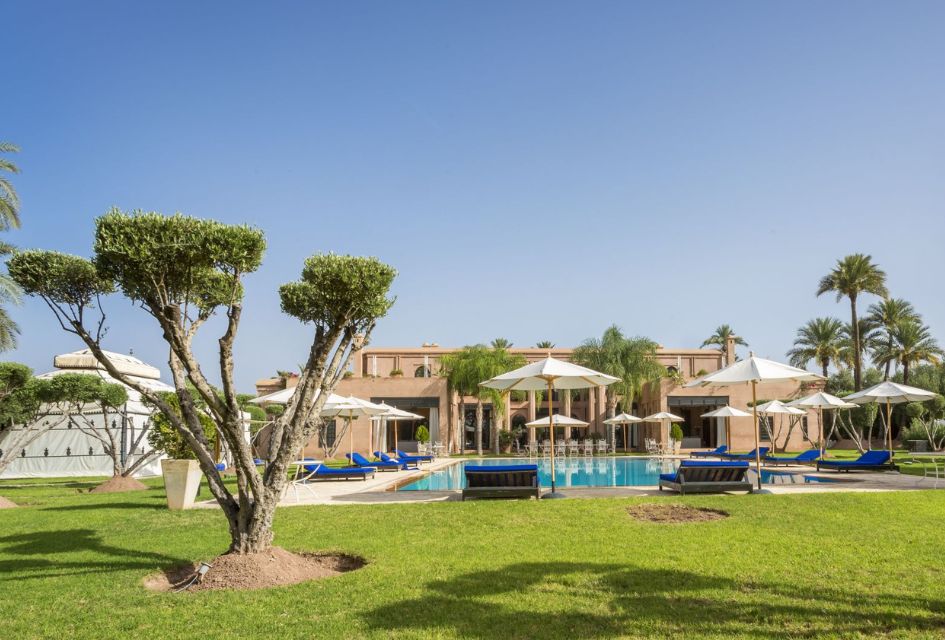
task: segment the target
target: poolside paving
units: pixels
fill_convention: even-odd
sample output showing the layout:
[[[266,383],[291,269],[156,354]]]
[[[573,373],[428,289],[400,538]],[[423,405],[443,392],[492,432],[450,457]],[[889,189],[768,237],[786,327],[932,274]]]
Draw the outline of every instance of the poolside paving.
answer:
[[[371,480],[318,481],[296,491],[290,488],[279,507],[384,503],[412,503],[456,501],[461,499],[461,491],[395,491],[395,487],[408,483],[427,474],[460,462],[464,458],[441,458],[416,470],[391,472],[378,472]],[[873,492],[945,489],[945,480],[890,472],[879,473],[865,472],[846,473],[818,472],[812,466],[770,467],[772,471],[829,478],[832,482],[801,484],[766,484],[762,493],[783,494],[834,492]],[[560,491],[572,498],[609,498],[678,495],[652,486],[621,487],[559,487]],[[214,499],[196,503],[195,508],[214,508],[218,506]]]

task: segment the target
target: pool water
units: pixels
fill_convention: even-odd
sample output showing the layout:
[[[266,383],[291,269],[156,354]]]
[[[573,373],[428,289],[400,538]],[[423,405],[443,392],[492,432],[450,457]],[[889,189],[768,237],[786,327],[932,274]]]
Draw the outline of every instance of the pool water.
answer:
[[[659,474],[672,472],[678,467],[678,461],[626,456],[622,457],[576,458],[555,458],[555,474],[556,484],[559,488],[576,487],[599,487],[658,486]],[[486,466],[498,466],[512,464],[538,464],[539,485],[543,487],[551,487],[550,460],[504,459],[489,459],[467,460],[436,471],[399,488],[398,491],[441,491],[458,490],[465,487],[465,476],[463,470],[466,464]],[[831,479],[788,472],[762,470],[762,484],[806,484],[818,482],[835,482]],[[754,478],[754,472],[749,472],[750,478]]]

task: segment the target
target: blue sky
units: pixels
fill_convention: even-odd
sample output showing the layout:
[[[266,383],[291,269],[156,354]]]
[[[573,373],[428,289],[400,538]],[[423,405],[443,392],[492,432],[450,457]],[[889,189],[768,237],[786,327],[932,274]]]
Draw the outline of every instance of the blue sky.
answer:
[[[321,250],[378,256],[398,267],[397,304],[374,332],[375,345],[468,344],[503,336],[524,347],[545,339],[573,345],[613,324],[669,346],[696,347],[721,322],[731,323],[758,354],[783,358],[797,327],[818,314],[848,318],[848,307],[814,295],[819,278],[845,253],[868,252],[886,269],[891,292],[913,302],[941,340],[945,321],[943,233],[945,229],[945,75],[945,3],[921,2],[649,2],[74,3],[4,2],[5,98],[0,106],[0,138],[18,143],[23,228],[3,238],[22,247],[42,247],[89,255],[94,218],[113,205],[251,223],[264,229],[270,246],[263,268],[246,281],[247,304],[237,348],[239,386],[249,392],[255,379],[303,361],[311,331],[279,311],[276,287],[297,277],[304,257]],[[82,347],[73,336],[63,334],[42,302],[30,301],[12,312],[23,328],[20,349],[6,356],[46,371],[54,354]],[[166,367],[166,353],[152,320],[117,297],[107,303],[111,327],[106,346]],[[212,367],[214,343],[208,335],[199,352]]]

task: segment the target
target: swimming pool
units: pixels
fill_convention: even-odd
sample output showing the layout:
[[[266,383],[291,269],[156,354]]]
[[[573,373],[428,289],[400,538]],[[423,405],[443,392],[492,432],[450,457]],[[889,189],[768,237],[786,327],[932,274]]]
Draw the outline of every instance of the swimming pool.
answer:
[[[659,474],[674,472],[679,461],[637,457],[625,456],[621,457],[577,458],[555,458],[555,477],[558,488],[577,487],[599,487],[658,486]],[[538,464],[539,485],[546,488],[551,486],[550,463],[549,459],[535,460],[486,458],[486,459],[466,460],[431,473],[397,489],[399,491],[443,491],[458,490],[465,487],[464,465],[469,464],[487,466],[528,463]],[[762,470],[762,480],[763,484],[805,484],[834,481],[830,479],[789,472]]]

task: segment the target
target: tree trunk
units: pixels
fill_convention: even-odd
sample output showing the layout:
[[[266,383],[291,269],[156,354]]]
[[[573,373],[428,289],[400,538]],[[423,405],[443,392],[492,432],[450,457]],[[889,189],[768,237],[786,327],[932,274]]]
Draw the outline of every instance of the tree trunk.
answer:
[[[483,423],[483,403],[481,399],[477,399],[476,410],[475,444],[476,448],[476,453],[481,456],[483,453],[482,441]]]
[[[825,379],[828,377],[829,359],[824,358],[821,362],[822,370],[822,374]]]
[[[853,353],[854,367],[854,383],[855,391],[860,391],[862,387],[861,384],[861,355],[860,334],[858,324],[858,320],[856,308],[856,295],[850,295],[851,311],[851,326],[854,354]]]
[[[903,368],[903,385],[907,385],[909,381],[909,377],[910,369],[908,360],[904,360],[902,364]]]
[[[464,398],[461,394],[460,398],[459,409],[460,409],[458,443],[459,452],[462,456],[465,452],[465,421],[466,411]]]
[[[497,405],[493,402],[491,413],[491,427],[490,429],[492,450],[497,456],[500,452],[499,435],[502,425],[502,418],[500,418]]]

